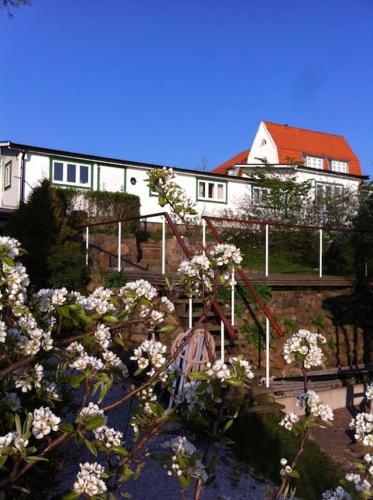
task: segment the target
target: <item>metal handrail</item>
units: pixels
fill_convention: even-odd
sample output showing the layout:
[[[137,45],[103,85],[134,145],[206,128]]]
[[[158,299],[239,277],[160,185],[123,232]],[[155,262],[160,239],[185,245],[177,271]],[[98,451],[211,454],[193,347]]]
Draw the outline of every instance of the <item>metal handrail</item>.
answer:
[[[274,330],[276,332],[277,336],[282,337],[283,333],[280,326],[278,324],[274,319],[268,309],[262,301],[254,286],[244,272],[240,269],[236,269],[235,272],[238,273],[244,283],[249,290],[253,297],[255,301],[266,317]],[[219,243],[224,243],[224,240],[219,232],[214,225],[212,220],[218,219],[216,217],[202,216],[202,217],[206,222],[209,228]],[[223,219],[231,220],[227,218]]]
[[[221,307],[217,301],[213,298],[212,306],[227,331],[228,335],[232,340],[236,338],[236,334],[231,324],[225,315]],[[169,214],[165,212],[164,215],[172,232],[177,240],[180,246],[183,250],[185,255],[188,259],[192,259],[192,255],[180,234],[179,233]],[[224,348],[222,345],[222,349]]]
[[[273,226],[277,227],[292,228],[316,230],[317,229],[319,230],[341,232],[352,232],[371,233],[372,231],[349,228],[326,226],[306,225],[296,224],[291,224],[278,222],[274,221],[253,219],[246,219],[225,217],[213,216],[202,216],[202,218],[209,217],[210,220],[228,222],[236,222],[242,224],[252,224]]]
[[[75,227],[80,228],[86,228],[94,226],[114,224],[115,223],[123,223],[136,220],[140,220],[148,218],[152,218],[162,216],[166,219],[170,228],[178,243],[182,249],[185,255],[188,259],[192,259],[192,255],[184,240],[183,240],[170,216],[167,212],[157,212],[159,213],[154,213],[140,216],[136,216],[123,219],[118,219],[107,221],[83,224]],[[232,340],[236,338],[236,334],[229,321],[218,302],[214,299],[212,303],[212,307],[227,331],[228,335]]]

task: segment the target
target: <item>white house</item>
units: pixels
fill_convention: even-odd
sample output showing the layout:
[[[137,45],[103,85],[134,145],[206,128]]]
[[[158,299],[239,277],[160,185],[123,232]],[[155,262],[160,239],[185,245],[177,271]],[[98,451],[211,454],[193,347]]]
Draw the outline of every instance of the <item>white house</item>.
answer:
[[[151,193],[146,181],[148,169],[164,167],[163,166],[64,151],[15,143],[3,140],[0,144],[0,172],[2,184],[0,194],[0,210],[7,212],[14,210],[19,206],[20,200],[26,201],[32,189],[44,178],[48,178],[57,186],[108,191],[120,191],[138,195],[141,203],[141,215],[150,214],[160,211],[157,196]],[[233,206],[235,200],[246,192],[251,193],[251,185],[249,179],[237,177],[232,178],[219,174],[184,169],[174,168],[177,183],[182,186],[196,203],[199,213],[212,214],[228,206]]]
[[[343,136],[298,128],[266,121],[262,121],[259,126],[253,142],[250,149],[240,152],[212,171],[216,174],[223,174],[230,177],[239,177],[249,179],[258,168],[262,168],[265,161],[276,168],[279,174],[294,171],[296,177],[300,182],[310,180],[315,194],[339,195],[345,190],[356,191],[367,177],[362,175],[359,160]],[[258,188],[253,185],[253,199],[260,198]]]
[[[227,207],[233,208],[236,201],[245,195],[252,196],[254,201],[260,198],[255,185],[250,177],[253,169],[262,168],[264,159],[281,171],[287,172],[290,167],[295,168],[296,174],[299,180],[311,179],[316,192],[337,193],[344,189],[356,190],[366,177],[361,174],[359,161],[343,137],[265,122],[261,122],[251,148],[235,156],[211,172],[174,168],[177,183],[183,187],[196,204],[200,214],[215,214]],[[163,166],[27,145],[14,143],[10,141],[0,141],[0,173],[1,179],[0,202],[0,211],[3,215],[17,209],[21,200],[27,200],[31,190],[44,178],[49,178],[54,185],[84,189],[128,192],[140,196],[142,215],[153,213],[160,210],[156,197],[150,191],[146,183],[147,169],[164,167]]]

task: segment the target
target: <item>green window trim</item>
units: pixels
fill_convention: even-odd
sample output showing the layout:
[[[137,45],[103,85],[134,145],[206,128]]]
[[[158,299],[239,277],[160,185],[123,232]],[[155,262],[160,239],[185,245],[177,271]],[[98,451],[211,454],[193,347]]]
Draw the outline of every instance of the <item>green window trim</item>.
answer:
[[[221,180],[213,179],[205,177],[196,177],[196,201],[211,203],[214,203],[227,204],[228,196],[228,182],[225,180]],[[199,183],[200,181],[212,183],[216,185],[219,184],[223,184],[224,186],[224,200],[213,199],[205,198],[201,198],[199,195]]]
[[[49,175],[51,184],[55,186],[66,187],[70,188],[74,187],[78,189],[89,190],[93,190],[93,162],[84,160],[77,160],[72,158],[60,157],[50,157],[50,168]],[[72,163],[70,164],[89,166],[90,185],[86,186],[78,183],[60,182],[55,182],[53,179],[53,162]]]

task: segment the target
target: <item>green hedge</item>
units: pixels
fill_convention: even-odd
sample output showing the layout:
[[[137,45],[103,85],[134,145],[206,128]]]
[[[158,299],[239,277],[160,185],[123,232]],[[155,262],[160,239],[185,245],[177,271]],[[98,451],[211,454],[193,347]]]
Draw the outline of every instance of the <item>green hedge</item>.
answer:
[[[140,216],[140,200],[138,196],[121,192],[97,191],[84,191],[73,189],[59,189],[66,202],[66,204],[74,219],[74,223],[78,225],[88,222],[97,222],[114,219],[123,219]],[[139,221],[134,220],[123,225],[122,230],[128,232],[135,232],[138,228]],[[76,209],[81,205],[82,209]]]

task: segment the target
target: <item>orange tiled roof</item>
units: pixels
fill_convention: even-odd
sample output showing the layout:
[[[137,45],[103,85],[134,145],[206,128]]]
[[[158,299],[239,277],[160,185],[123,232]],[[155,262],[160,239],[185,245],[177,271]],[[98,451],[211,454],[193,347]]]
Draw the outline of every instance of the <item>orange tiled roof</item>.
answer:
[[[219,166],[213,169],[212,172],[213,173],[223,174],[226,175],[229,169],[233,167],[237,164],[247,163],[247,160],[250,150],[244,150],[231,158]],[[241,168],[238,174],[241,177],[242,173]]]
[[[349,173],[353,175],[361,176],[362,174],[359,161],[343,136],[326,133],[288,126],[265,121],[265,125],[272,137],[278,149],[279,163],[286,164],[291,160],[300,163],[304,162],[303,154],[324,158],[324,170],[330,170],[330,160],[334,160],[347,161],[349,165]]]

